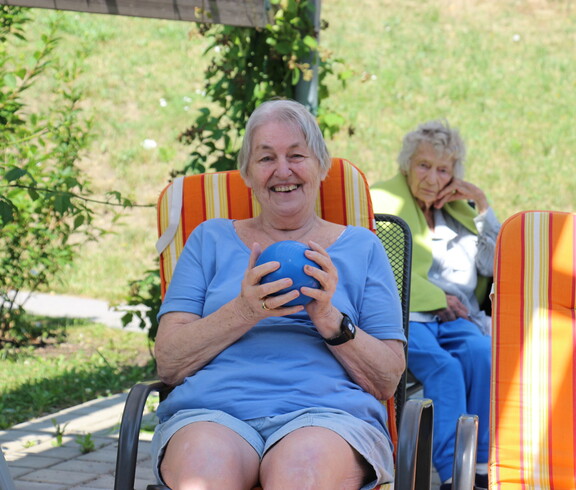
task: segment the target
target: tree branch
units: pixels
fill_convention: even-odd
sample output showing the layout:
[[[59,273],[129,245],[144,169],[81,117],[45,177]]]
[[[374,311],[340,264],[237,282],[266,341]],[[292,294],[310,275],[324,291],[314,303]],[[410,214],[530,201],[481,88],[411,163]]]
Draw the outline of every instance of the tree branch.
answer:
[[[136,204],[123,197],[124,203],[120,202],[116,203],[112,202],[89,198],[69,191],[61,191],[38,187],[19,184],[10,184],[1,187],[6,188],[18,188],[54,194],[64,194],[70,197],[79,199],[88,202],[99,204],[121,207],[155,207],[157,204]]]

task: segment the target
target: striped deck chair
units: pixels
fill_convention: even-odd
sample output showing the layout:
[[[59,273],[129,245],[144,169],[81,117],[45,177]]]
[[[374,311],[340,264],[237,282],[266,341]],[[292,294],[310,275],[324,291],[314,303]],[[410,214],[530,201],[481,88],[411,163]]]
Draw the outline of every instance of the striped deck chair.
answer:
[[[158,216],[158,235],[157,250],[160,256],[161,287],[163,296],[170,281],[177,260],[189,235],[196,226],[205,220],[215,218],[244,219],[256,216],[260,213],[260,207],[249,188],[244,183],[239,171],[226,171],[178,178],[164,189],[159,198],[157,210]],[[329,174],[322,184],[316,207],[317,214],[325,220],[345,225],[349,224],[368,228],[374,231],[375,227],[373,211],[364,175],[348,161],[334,158]]]
[[[497,242],[494,277],[493,320],[493,359],[491,397],[489,473],[490,489],[549,489],[572,490],[576,488],[576,253],[576,213],[527,211],[514,215],[503,224]]]
[[[162,191],[157,205],[159,238],[156,246],[160,259],[161,292],[164,297],[179,256],[189,235],[197,225],[208,219],[217,218],[244,219],[259,215],[260,209],[259,205],[237,170],[202,174],[177,178]],[[361,226],[376,231],[376,225],[366,179],[363,173],[347,160],[334,158],[328,175],[322,183],[315,210],[322,219],[341,224]],[[418,478],[430,468],[430,451],[425,442],[431,442],[431,401],[419,401],[407,406],[406,424],[417,424],[416,438],[422,437],[423,444],[411,446],[402,452],[403,456],[400,460],[410,475],[417,473],[416,468],[418,463]],[[132,451],[134,432],[132,421],[136,420],[140,425],[141,409],[150,391],[163,389],[160,383],[150,385],[141,384],[134,387],[130,395],[139,400],[132,406],[127,403],[122,422],[126,419],[126,434],[132,434],[124,436],[121,428],[117,460],[116,489],[132,488],[134,474],[128,475],[127,483],[123,481],[123,468],[135,466],[136,454],[128,456],[122,453]],[[395,398],[385,401],[389,415],[389,428],[395,447],[398,448],[397,417],[396,411],[405,407],[405,377]],[[165,488],[149,485],[148,490]],[[382,485],[380,490],[393,487],[390,485]],[[416,488],[413,486],[400,486],[395,488]],[[408,308],[407,296],[404,303]],[[410,256],[405,263],[410,264]],[[410,294],[407,286],[405,294]],[[422,434],[418,429],[422,426]]]

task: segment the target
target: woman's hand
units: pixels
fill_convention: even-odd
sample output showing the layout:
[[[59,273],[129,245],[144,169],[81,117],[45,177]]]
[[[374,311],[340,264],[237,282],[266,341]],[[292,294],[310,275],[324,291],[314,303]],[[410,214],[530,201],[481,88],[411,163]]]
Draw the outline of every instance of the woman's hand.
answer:
[[[441,309],[434,312],[439,318],[441,322],[453,321],[459,318],[469,319],[469,314],[468,310],[456,296],[446,294],[447,308]]]
[[[264,276],[276,270],[281,266],[276,260],[255,266],[256,261],[262,251],[259,243],[254,243],[251,252],[248,266],[241,284],[241,291],[235,302],[235,308],[239,316],[254,325],[262,319],[273,316],[283,316],[296,313],[303,310],[303,306],[282,307],[282,305],[298,297],[298,292],[294,290],[284,294],[276,296],[271,295],[291,285],[293,281],[289,278],[285,278],[265,284],[259,284]]]
[[[489,208],[488,201],[483,191],[472,183],[454,177],[448,185],[438,193],[438,198],[433,205],[437,209],[441,209],[446,203],[457,200],[470,200],[475,202],[478,213],[481,214]]]
[[[283,304],[297,297],[299,292],[294,291],[278,296],[268,296],[291,285],[291,279],[287,278],[265,284],[260,284],[262,277],[279,268],[279,262],[271,262],[255,266],[256,259],[261,253],[261,246],[256,242],[252,248],[247,269],[244,274],[239,295],[206,317],[184,312],[169,312],[161,317],[155,344],[155,349],[159,375],[164,382],[171,385],[176,385],[202,368],[216,356],[240,338],[262,319],[273,316],[281,316],[296,313],[303,310],[303,306],[282,307]]]
[[[306,257],[319,265],[321,269],[308,265],[305,266],[305,273],[316,279],[320,285],[319,289],[306,287],[301,288],[302,293],[314,299],[306,305],[306,310],[321,336],[328,339],[335,336],[339,333],[342,314],[332,305],[332,298],[335,292],[338,282],[338,273],[328,253],[317,242],[309,241],[310,250],[305,251]]]

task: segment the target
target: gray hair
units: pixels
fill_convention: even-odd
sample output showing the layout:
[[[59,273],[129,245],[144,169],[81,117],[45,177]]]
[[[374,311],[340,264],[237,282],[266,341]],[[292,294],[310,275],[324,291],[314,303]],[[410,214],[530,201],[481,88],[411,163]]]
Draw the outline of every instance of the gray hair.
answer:
[[[414,130],[408,133],[404,136],[402,148],[397,158],[399,169],[402,174],[407,175],[412,157],[417,150],[420,144],[426,142],[432,144],[440,154],[447,154],[454,159],[453,175],[458,178],[463,178],[464,174],[464,162],[466,154],[465,144],[456,128],[450,128],[447,122],[436,120],[422,123]]]
[[[328,172],[331,165],[331,158],[322,133],[315,118],[304,105],[292,100],[274,99],[263,103],[255,109],[248,120],[242,145],[238,157],[238,167],[243,178],[247,178],[247,170],[252,148],[252,138],[257,128],[271,121],[280,121],[288,123],[301,130],[305,138],[306,144],[318,161],[324,174]]]

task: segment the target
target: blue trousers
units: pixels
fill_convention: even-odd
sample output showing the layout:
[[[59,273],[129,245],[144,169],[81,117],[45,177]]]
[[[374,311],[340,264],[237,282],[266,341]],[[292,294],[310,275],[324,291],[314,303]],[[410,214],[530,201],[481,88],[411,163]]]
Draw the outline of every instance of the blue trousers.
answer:
[[[453,462],[457,420],[460,415],[465,413],[478,415],[479,419],[477,463],[486,463],[488,459],[491,358],[491,338],[482,334],[476,325],[464,319],[460,318],[454,321],[442,323],[436,322],[423,323],[419,322],[410,322],[408,353],[408,368],[423,385],[424,396],[431,399],[434,404],[433,462],[442,482],[451,477]]]

